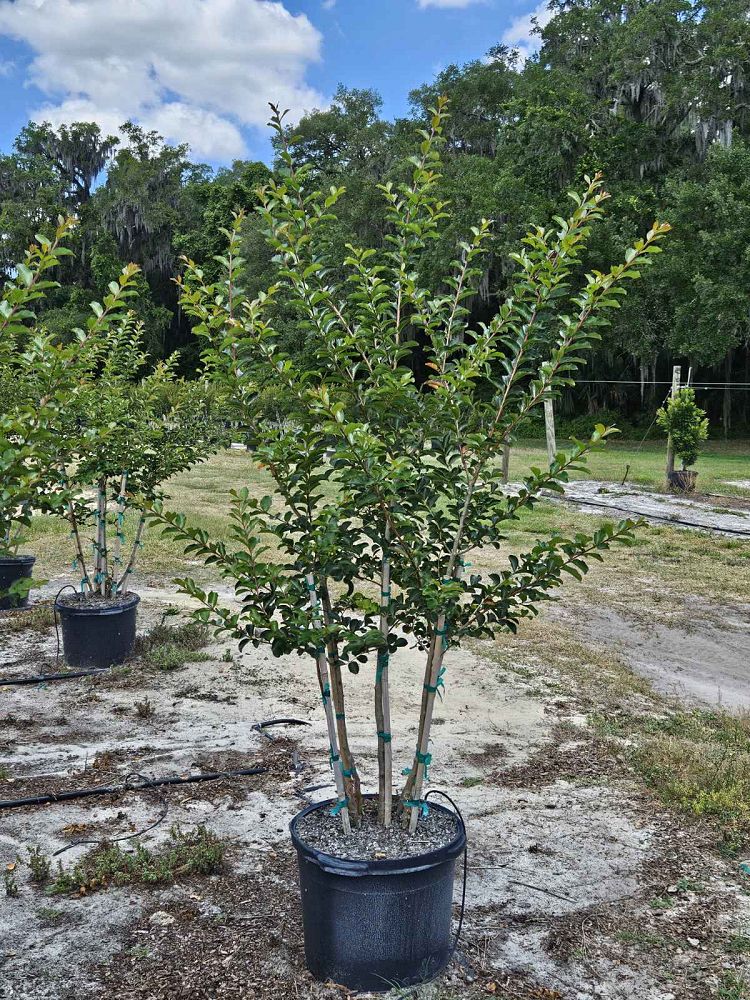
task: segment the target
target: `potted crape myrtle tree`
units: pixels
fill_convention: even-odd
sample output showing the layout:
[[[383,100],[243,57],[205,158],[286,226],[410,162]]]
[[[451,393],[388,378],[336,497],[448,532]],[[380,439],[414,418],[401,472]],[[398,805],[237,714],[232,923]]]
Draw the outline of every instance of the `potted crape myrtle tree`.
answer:
[[[35,513],[58,513],[67,500],[58,483],[58,468],[74,457],[66,452],[57,431],[62,414],[72,405],[103,349],[109,328],[128,301],[135,269],[127,268],[118,282],[114,282],[99,314],[92,317],[85,330],[76,330],[67,342],[62,342],[38,324],[33,308],[49,289],[57,286],[50,274],[69,251],[64,244],[74,226],[73,220],[60,220],[53,238],[39,235],[16,268],[14,280],[7,282],[0,296],[0,395],[3,401],[0,416],[0,609],[25,606],[32,585],[33,555],[20,553]]]
[[[73,570],[79,574],[75,586],[57,596],[56,609],[61,619],[65,659],[70,666],[104,668],[124,661],[131,653],[135,642],[138,595],[130,589],[145,528],[144,506],[162,496],[162,485],[172,476],[206,458],[222,440],[215,395],[205,382],[189,382],[175,377],[176,356],[160,362],[148,371],[148,356],[142,351],[143,325],[129,312],[111,333],[100,370],[79,398],[77,408],[69,408],[60,436],[71,441],[69,448],[78,458],[73,468],[59,471],[74,548]]]
[[[665,407],[660,408],[657,414],[657,424],[670,436],[674,453],[682,461],[682,469],[673,471],[669,475],[668,486],[675,491],[686,493],[694,491],[698,472],[691,468],[697,461],[701,446],[708,436],[709,423],[705,411],[696,404],[694,388],[684,387],[671,396]]]
[[[316,192],[308,167],[297,165],[284,145],[278,177],[262,191],[260,212],[279,266],[277,284],[251,301],[242,293],[241,217],[230,231],[222,281],[207,285],[200,269],[188,262],[182,289],[182,306],[195,317],[208,368],[234,398],[241,414],[250,412],[257,388],[275,378],[295,401],[293,427],[258,423],[252,428],[254,448],[274,487],[260,498],[246,489],[231,494],[232,537],[225,543],[157,504],[152,514],[163,529],[234,584],[239,606],[223,607],[217,595],[184,578],[178,585],[202,604],[197,617],[248,646],[269,645],[273,654],[299,653],[315,668],[325,717],[336,798],[304,809],[290,825],[300,867],[307,964],[314,975],[355,988],[381,990],[425,981],[443,969],[451,954],[450,922],[455,861],[465,844],[465,831],[454,813],[427,798],[428,770],[434,767],[430,739],[436,700],[449,685],[450,650],[470,638],[494,636],[536,612],[568,575],[578,578],[612,543],[631,541],[634,524],[628,521],[569,538],[556,534],[499,561],[497,573],[471,570],[472,552],[503,547],[503,527],[533,505],[543,488],[561,491],[568,476],[612,431],[603,427],[544,469],[535,469],[516,493],[501,488],[502,444],[534,408],[570,384],[629,279],[651,258],[668,226],[657,224],[612,270],[575,278],[581,253],[607,196],[596,177],[574,201],[571,217],[531,231],[514,257],[516,272],[511,294],[489,323],[471,326],[467,302],[474,293],[490,246],[491,225],[483,220],[472,230],[440,289],[427,289],[419,279],[420,254],[436,235],[447,208],[437,197],[445,104],[439,104],[411,162],[411,179],[401,186],[384,185],[390,232],[383,251],[350,246],[344,264],[326,259],[327,229],[342,191]],[[377,794],[365,794],[346,728],[345,677],[348,670],[372,686],[372,731],[377,761]],[[389,675],[397,652],[410,643],[423,653],[424,667],[415,704],[416,745],[400,748],[391,729]],[[278,301],[294,305],[316,361],[304,370],[281,350],[272,318]],[[283,144],[283,117],[274,110],[272,124]],[[421,383],[415,377],[415,354],[430,377]],[[399,791],[393,773],[403,774]]]

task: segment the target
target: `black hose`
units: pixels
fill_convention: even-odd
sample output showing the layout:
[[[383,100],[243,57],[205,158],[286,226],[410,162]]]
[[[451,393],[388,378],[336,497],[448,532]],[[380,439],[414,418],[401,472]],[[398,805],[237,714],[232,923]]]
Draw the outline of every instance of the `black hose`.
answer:
[[[18,678],[4,679],[0,679],[0,686],[23,685],[29,685],[51,681],[60,681],[95,675],[109,672],[111,668],[108,667],[104,668],[93,668],[84,670],[42,675],[27,676]]]
[[[439,795],[449,802],[458,816],[463,828],[466,839],[463,855],[463,870],[462,891],[459,920],[457,929],[451,949],[448,963],[452,960],[456,951],[462,930],[464,919],[467,884],[468,860],[468,837],[466,837],[466,825],[460,810],[454,800],[447,793],[434,789],[427,792],[424,798],[425,803],[431,795]]]
[[[216,780],[228,777],[248,776],[269,773],[265,766],[228,771],[203,773],[184,776],[176,776],[154,779],[142,779],[140,783],[134,783],[128,780],[125,784],[110,786],[99,786],[87,789],[80,789],[10,800],[0,800],[0,810],[31,805],[41,805],[100,795],[115,794],[164,785],[176,785]]]

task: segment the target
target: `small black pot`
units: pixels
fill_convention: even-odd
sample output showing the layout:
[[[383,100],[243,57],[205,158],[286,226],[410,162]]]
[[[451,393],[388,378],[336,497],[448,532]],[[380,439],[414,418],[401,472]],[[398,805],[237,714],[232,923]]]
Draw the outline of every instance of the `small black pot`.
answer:
[[[464,823],[456,816],[458,830],[453,840],[441,849],[425,854],[396,860],[351,861],[320,852],[304,843],[297,833],[298,822],[312,810],[330,808],[334,800],[309,806],[293,819],[289,830],[298,855],[307,968],[318,981],[331,980],[354,990],[385,992],[397,985],[403,987],[430,981],[446,967],[452,954],[451,923],[455,862],[466,846]],[[449,810],[431,803],[430,809]]]
[[[16,580],[31,578],[35,557],[27,555],[10,557],[0,557],[0,594],[8,590]],[[25,607],[28,603],[28,597],[21,599],[12,596],[0,597],[0,610],[8,610],[14,608]]]
[[[55,608],[62,626],[64,658],[71,667],[83,667],[104,668],[121,663],[131,655],[135,644],[137,607],[140,597],[132,593],[127,601],[114,606],[100,606],[55,603]]]

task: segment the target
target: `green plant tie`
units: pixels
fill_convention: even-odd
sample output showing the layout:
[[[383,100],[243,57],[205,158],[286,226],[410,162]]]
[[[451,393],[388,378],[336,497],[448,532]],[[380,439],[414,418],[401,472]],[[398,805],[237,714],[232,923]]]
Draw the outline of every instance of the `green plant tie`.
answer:
[[[86,577],[85,577],[81,579],[80,585],[81,593],[85,593],[85,587],[88,581]]]
[[[439,689],[445,689],[444,676],[446,672],[446,667],[441,666],[438,672],[437,680],[435,685],[431,685],[427,684],[423,687],[430,693],[439,694],[442,701],[442,694]]]
[[[315,584],[313,583],[306,583],[306,587],[309,592],[311,592],[315,591]]]
[[[340,754],[336,753],[331,749],[329,752],[331,767],[336,762],[340,760]]]
[[[327,702],[330,697],[331,691],[330,686],[327,682],[322,689],[322,699],[324,707],[326,706]]]
[[[391,589],[387,589],[389,590],[381,591],[381,597],[386,598],[390,598],[391,594]]]
[[[448,632],[448,628],[447,624],[440,629],[436,629],[436,635],[441,637],[442,641],[443,650],[448,649],[448,640],[447,636]]]
[[[392,740],[392,733],[385,731],[377,731],[377,737],[385,743],[390,743]]]
[[[330,811],[330,816],[337,816],[342,812],[344,808],[348,806],[348,798],[343,798],[334,805]]]
[[[342,773],[343,777],[347,778],[351,778],[353,777],[355,772],[353,768],[351,769],[342,769]]]
[[[473,566],[471,565],[473,564],[469,561],[460,560],[460,566],[464,568]]]
[[[418,749],[416,753],[416,758],[418,762],[424,765],[424,777],[426,781],[429,781],[429,767],[432,761],[432,757],[431,753],[421,753]]]
[[[78,561],[77,557],[73,560],[72,564],[72,568],[74,571],[78,569]]]
[[[343,721],[345,718],[345,713],[343,712],[339,712],[341,713],[336,713],[335,718],[338,720]]]
[[[418,809],[422,816],[426,817],[429,813],[429,805],[423,800],[412,800],[410,799],[403,802],[406,807]]]

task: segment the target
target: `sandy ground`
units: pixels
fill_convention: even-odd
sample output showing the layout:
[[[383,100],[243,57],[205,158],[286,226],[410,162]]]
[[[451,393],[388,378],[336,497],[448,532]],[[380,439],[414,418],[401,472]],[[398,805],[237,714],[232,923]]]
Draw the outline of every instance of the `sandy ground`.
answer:
[[[123,781],[134,772],[147,777],[263,765],[265,775],[0,812],[0,861],[7,865],[35,846],[69,864],[91,847],[75,841],[126,836],[160,821],[142,837],[147,846],[162,844],[175,823],[186,829],[202,822],[230,843],[223,873],[156,889],[112,888],[89,894],[51,897],[29,882],[24,865],[18,865],[18,897],[0,897],[0,998],[9,1000],[221,1000],[225,998],[340,997],[346,993],[312,983],[304,970],[294,865],[287,833],[288,821],[308,801],[332,793],[324,727],[313,667],[296,656],[275,660],[261,650],[224,660],[225,643],[212,648],[213,659],[166,674],[138,664],[103,677],[55,684],[0,688],[0,762],[11,776],[0,784],[1,798]],[[500,668],[491,644],[449,653],[446,699],[434,729],[432,783],[456,793],[467,821],[470,843],[466,924],[458,952],[439,997],[500,995],[525,1000],[705,1000],[716,995],[723,969],[742,969],[743,957],[726,958],[720,944],[750,921],[750,909],[734,865],[719,859],[700,829],[687,830],[640,791],[620,763],[596,744],[575,694],[550,667],[532,675]],[[393,668],[393,728],[397,770],[409,763],[422,670],[420,655],[406,651]],[[54,631],[16,635],[1,645],[4,677],[53,667]],[[373,733],[360,720],[369,711],[371,670],[348,680],[352,740],[366,788],[373,783]],[[624,637],[626,653],[649,676],[671,638],[659,632],[656,647],[636,630],[610,619],[600,629],[604,649],[612,633]],[[143,593],[141,628],[159,619],[166,594],[155,589]],[[296,716],[310,726],[270,730],[269,741],[252,725],[279,716]],[[154,709],[150,718],[139,718],[135,705],[147,698]],[[739,684],[736,662],[721,680],[726,693],[730,673]],[[576,631],[575,608],[564,626]],[[738,659],[741,639],[725,658]]]

